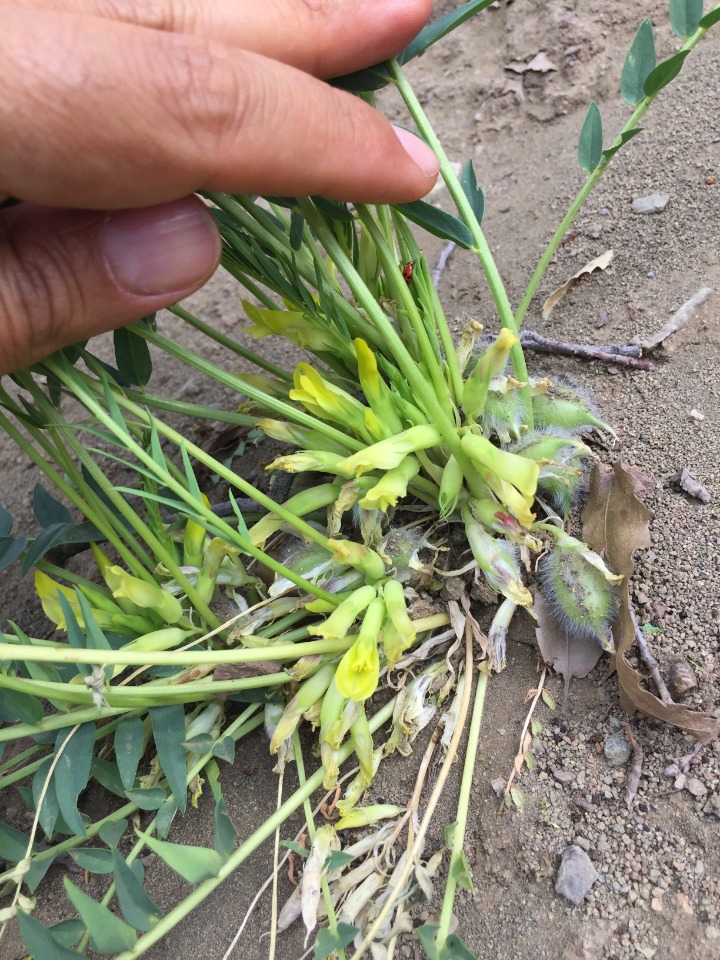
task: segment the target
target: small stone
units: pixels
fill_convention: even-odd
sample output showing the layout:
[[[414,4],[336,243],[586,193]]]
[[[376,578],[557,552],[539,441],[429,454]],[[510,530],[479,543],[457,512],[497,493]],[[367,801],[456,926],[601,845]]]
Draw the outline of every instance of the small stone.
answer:
[[[652,910],[658,913],[662,913],[663,909],[661,898],[655,897],[651,899],[650,905]]]
[[[672,763],[665,768],[664,772],[664,776],[668,778],[673,778],[677,777],[680,773],[680,769],[677,763]]]
[[[585,232],[588,237],[593,239],[597,239],[601,236],[603,229],[602,224],[596,222],[592,224],[587,228]]]
[[[554,778],[564,784],[569,784],[574,780],[576,775],[572,772],[556,767],[551,767]]]
[[[695,777],[691,777],[687,779],[685,786],[689,793],[696,797],[704,797],[708,792],[708,788],[702,781]]]
[[[601,216],[605,217],[610,215],[610,209],[606,207],[603,207],[598,211],[600,216]]]
[[[498,728],[497,732],[499,736],[505,737],[507,734],[507,732],[505,728]]]
[[[661,212],[665,209],[670,198],[668,194],[658,193],[635,199],[632,204],[632,209],[635,213],[642,214],[649,214]]]
[[[709,798],[703,809],[705,814],[714,815],[720,820],[720,795],[716,794],[712,794]]]
[[[676,790],[681,790],[685,788],[687,779],[686,775],[684,773],[680,773],[676,778],[674,782],[674,786]]]
[[[682,892],[678,892],[676,895],[677,903],[680,910],[688,916],[692,916],[694,912],[692,905],[689,900],[688,896]]]
[[[626,764],[631,754],[631,747],[623,732],[618,732],[609,736],[604,745],[604,753],[606,758],[611,766],[620,766]]]
[[[709,925],[705,929],[705,935],[707,939],[712,940],[720,940],[720,930],[717,926]]]
[[[563,854],[555,885],[555,891],[576,905],[581,903],[597,879],[598,874],[587,853],[578,846],[574,844],[567,848]]]
[[[655,272],[651,270],[647,272],[647,277],[651,279],[653,279],[655,276]]]
[[[490,785],[493,791],[497,797],[502,798],[505,792],[505,781],[499,778],[491,781]]]
[[[579,847],[586,852],[590,852],[589,851],[591,847],[590,841],[586,838],[581,836],[576,836],[574,840],[575,844]]]

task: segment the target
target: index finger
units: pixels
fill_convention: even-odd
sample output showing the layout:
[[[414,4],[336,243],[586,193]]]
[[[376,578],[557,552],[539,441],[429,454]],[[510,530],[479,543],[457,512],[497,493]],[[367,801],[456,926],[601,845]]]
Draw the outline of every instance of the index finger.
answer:
[[[328,78],[358,70],[390,58],[403,49],[422,28],[431,11],[432,0],[271,0],[261,3],[255,0],[110,0],[10,0],[12,5],[30,9],[74,13],[142,26],[167,32],[184,33],[221,42],[273,58],[319,77]]]

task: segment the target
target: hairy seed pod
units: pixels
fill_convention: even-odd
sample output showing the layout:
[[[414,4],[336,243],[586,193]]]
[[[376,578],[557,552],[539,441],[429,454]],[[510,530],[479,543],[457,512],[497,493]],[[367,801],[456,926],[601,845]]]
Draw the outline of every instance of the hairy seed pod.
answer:
[[[618,606],[616,584],[621,579],[607,570],[600,557],[574,538],[562,535],[553,549],[544,557],[539,566],[540,592],[564,628],[572,635],[594,637],[606,650],[613,651],[611,628]]]
[[[543,427],[554,427],[581,432],[596,427],[615,436],[614,431],[595,415],[588,401],[566,386],[553,385],[551,391],[544,395],[533,397],[533,411],[535,419],[537,425]]]

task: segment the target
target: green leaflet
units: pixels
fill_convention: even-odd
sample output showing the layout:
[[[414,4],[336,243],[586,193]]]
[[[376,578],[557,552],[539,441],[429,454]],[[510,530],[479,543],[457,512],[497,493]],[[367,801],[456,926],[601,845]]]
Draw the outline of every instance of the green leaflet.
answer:
[[[167,793],[162,787],[155,787],[154,788],[136,789],[130,789],[126,791],[127,798],[141,809],[151,811],[158,810],[167,799]]]
[[[648,76],[644,85],[644,91],[646,96],[650,97],[656,94],[678,76],[689,52],[688,50],[681,50],[666,60],[657,65]]]
[[[461,186],[472,208],[479,226],[483,220],[485,205],[485,199],[483,191],[478,185],[472,159],[469,159],[463,168],[460,179]]]
[[[85,827],[77,806],[78,796],[87,784],[89,778],[95,737],[95,723],[89,722],[81,725],[71,736],[66,729],[58,731],[55,747],[55,755],[64,743],[65,745],[54,772],[53,779],[59,809],[69,829],[78,836],[85,836]]]
[[[184,813],[187,802],[187,776],[186,753],[183,743],[185,739],[185,714],[183,705],[176,704],[149,709],[155,743],[161,765],[171,790],[177,800],[179,809]]]
[[[127,921],[135,928],[144,932],[150,930],[162,916],[162,912],[147,894],[141,882],[135,875],[133,871],[120,854],[116,848],[112,852],[114,872],[114,878],[118,900],[123,914]]]
[[[35,958],[42,958],[42,960],[76,960],[83,956],[73,950],[67,948],[54,938],[50,930],[32,916],[19,910],[17,917],[20,932],[30,954]]]
[[[698,28],[703,17],[703,0],[670,0],[669,9],[670,21],[673,29],[677,36],[684,40],[693,35]]]
[[[88,930],[92,949],[100,953],[110,954],[132,949],[136,940],[135,930],[100,903],[94,900],[71,882],[67,876],[63,879],[66,893],[78,912]]]
[[[410,203],[394,205],[394,208],[407,218],[430,233],[442,239],[451,240],[463,247],[470,249],[473,245],[472,236],[467,226],[459,219],[425,201],[420,200]]]
[[[139,762],[144,750],[144,730],[143,723],[139,716],[122,718],[115,732],[114,745],[116,760],[122,782],[126,789],[131,789],[134,783]]]
[[[610,147],[603,150],[603,155],[607,161],[612,158],[617,151],[636,135],[642,132],[643,128],[639,127],[636,127],[629,130],[622,131],[618,138]]]
[[[578,149],[578,159],[581,169],[589,174],[593,172],[602,160],[603,138],[602,119],[598,105],[593,100],[589,107],[582,129]]]
[[[137,833],[151,850],[155,853],[172,869],[189,883],[196,884],[206,879],[216,877],[225,859],[215,850],[196,846],[180,844],[159,840],[138,830]]]
[[[84,870],[90,873],[104,874],[111,873],[113,869],[112,851],[104,848],[85,848],[71,851],[70,855],[75,862]]]
[[[130,384],[144,387],[148,382],[152,373],[152,360],[147,342],[133,330],[133,325],[116,329],[113,334],[116,366],[123,378]]]
[[[318,932],[313,954],[313,960],[325,960],[331,953],[342,949],[350,944],[358,932],[358,928],[350,924],[341,922],[337,924],[337,933],[335,936],[328,928],[321,928]]]
[[[624,100],[633,107],[642,101],[645,97],[644,85],[647,78],[656,65],[656,56],[652,24],[650,20],[646,19],[641,23],[624,63],[621,78],[621,93]]]

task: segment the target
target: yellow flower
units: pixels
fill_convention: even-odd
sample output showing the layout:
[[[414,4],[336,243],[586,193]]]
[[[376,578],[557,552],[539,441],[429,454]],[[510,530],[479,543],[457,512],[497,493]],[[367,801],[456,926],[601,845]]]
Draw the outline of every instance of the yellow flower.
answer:
[[[303,404],[310,413],[323,419],[338,423],[346,427],[350,426],[362,435],[365,427],[364,415],[366,408],[350,394],[326,380],[307,363],[301,363],[296,366],[293,377],[295,386],[289,393],[289,399]]]
[[[388,507],[396,505],[399,498],[406,496],[408,484],[419,473],[420,465],[414,457],[405,457],[399,465],[385,474],[376,485],[371,488],[359,502],[360,506],[368,510],[379,510],[386,512]]]
[[[138,607],[151,610],[167,623],[175,623],[181,619],[183,612],[180,601],[158,585],[145,581],[133,576],[118,566],[113,566],[105,571],[105,579],[114,597],[128,599]]]
[[[387,621],[383,630],[383,643],[386,655],[392,668],[400,655],[414,644],[416,637],[416,630],[408,614],[402,584],[395,580],[388,580],[384,585],[383,594],[388,616],[393,629],[388,629]]]
[[[80,626],[84,626],[77,597],[75,590],[60,584],[39,570],[35,570],[34,579],[35,590],[46,616],[57,625],[58,629],[67,630],[66,620],[58,596],[63,595],[66,599]]]
[[[345,653],[338,666],[335,678],[337,687],[341,694],[350,700],[361,701],[370,697],[377,687],[379,680],[379,656],[377,642],[385,612],[385,603],[379,598],[375,598],[368,607],[358,638],[351,648]]]
[[[378,372],[377,360],[367,343],[362,338],[357,338],[353,341],[357,360],[360,383],[364,394],[373,411],[390,434],[402,432],[402,422],[395,408],[391,391]]]
[[[340,462],[339,466],[357,477],[371,470],[390,470],[398,466],[408,454],[441,444],[441,435],[435,426],[427,424],[409,428],[401,433],[374,444],[356,453]]]
[[[349,540],[328,540],[327,545],[332,555],[333,560],[339,563],[344,563],[363,572],[368,579],[373,580],[381,579],[385,574],[385,563],[378,553],[363,545]]]
[[[312,320],[301,312],[289,310],[272,310],[259,307],[243,299],[243,308],[252,325],[244,329],[254,340],[273,334],[281,336],[303,348],[312,352],[337,349],[339,340],[328,328],[324,329],[313,324]]]

